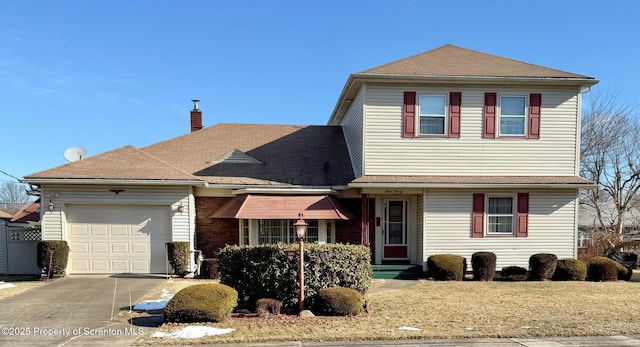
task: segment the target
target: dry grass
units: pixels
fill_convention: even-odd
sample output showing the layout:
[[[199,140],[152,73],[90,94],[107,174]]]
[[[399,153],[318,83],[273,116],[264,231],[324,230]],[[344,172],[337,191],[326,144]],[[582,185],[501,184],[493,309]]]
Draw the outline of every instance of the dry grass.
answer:
[[[282,315],[263,318],[235,317],[225,323],[207,324],[216,327],[237,329],[233,333],[214,337],[208,337],[179,343],[213,343],[281,341],[315,341],[436,338],[518,337],[555,336],[640,335],[640,313],[637,309],[640,305],[640,283],[630,282],[597,283],[589,282],[445,282],[419,281],[417,285],[404,289],[385,291],[368,295],[372,312],[369,316],[351,317],[319,317],[302,319],[295,316]],[[176,340],[145,337],[137,342],[145,344],[174,344]],[[179,329],[183,325],[165,325],[159,329],[170,332]],[[408,326],[424,329],[420,331],[405,331],[398,328]]]
[[[0,289],[0,300],[13,296],[17,295],[34,288],[44,285],[49,282],[38,279],[35,279],[34,276],[0,276],[0,281],[11,283],[15,285],[15,287]]]

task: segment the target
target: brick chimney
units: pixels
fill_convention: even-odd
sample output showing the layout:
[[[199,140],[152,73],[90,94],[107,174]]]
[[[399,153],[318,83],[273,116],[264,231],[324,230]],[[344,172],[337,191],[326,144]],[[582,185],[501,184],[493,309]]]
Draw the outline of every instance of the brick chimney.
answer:
[[[198,104],[200,100],[195,99],[191,101],[194,103],[194,106],[190,113],[191,132],[193,132],[199,130],[203,128],[202,123],[202,113],[199,109],[199,108]]]

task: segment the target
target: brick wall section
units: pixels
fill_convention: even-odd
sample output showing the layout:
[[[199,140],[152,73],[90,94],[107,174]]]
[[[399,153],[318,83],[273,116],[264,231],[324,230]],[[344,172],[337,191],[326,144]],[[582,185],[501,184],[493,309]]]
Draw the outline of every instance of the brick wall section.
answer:
[[[197,248],[202,250],[205,258],[209,258],[214,257],[216,252],[227,244],[239,244],[239,225],[237,219],[215,219],[210,217],[214,212],[232,198],[218,197],[196,197],[195,201],[196,207],[196,238]]]
[[[362,228],[361,219],[362,204],[361,199],[358,198],[354,199],[340,199],[340,202],[356,216],[356,219],[345,221],[342,220],[336,221],[336,242],[339,243],[360,244],[361,240],[361,232]],[[375,199],[369,199],[369,212],[370,249],[374,251],[375,247]],[[373,251],[372,253],[372,261],[373,259]]]

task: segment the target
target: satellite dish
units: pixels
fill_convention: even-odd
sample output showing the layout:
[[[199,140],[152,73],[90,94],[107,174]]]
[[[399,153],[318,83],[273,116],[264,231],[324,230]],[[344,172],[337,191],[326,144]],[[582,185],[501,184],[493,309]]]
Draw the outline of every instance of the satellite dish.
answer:
[[[70,147],[64,151],[64,157],[67,161],[72,162],[80,160],[86,157],[87,153],[86,149],[82,147]]]

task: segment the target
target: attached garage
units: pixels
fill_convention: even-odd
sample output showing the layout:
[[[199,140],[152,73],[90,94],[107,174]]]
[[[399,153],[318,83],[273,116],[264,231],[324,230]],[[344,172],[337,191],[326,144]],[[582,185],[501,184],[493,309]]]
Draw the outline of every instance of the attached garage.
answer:
[[[68,271],[71,274],[143,273],[162,273],[166,271],[165,243],[171,241],[171,211],[169,206],[137,205],[66,205],[67,221],[67,233],[66,238],[70,247]]]

